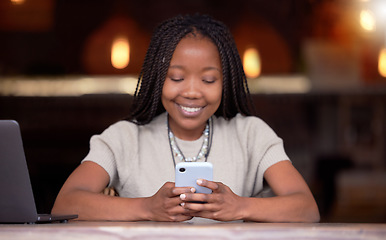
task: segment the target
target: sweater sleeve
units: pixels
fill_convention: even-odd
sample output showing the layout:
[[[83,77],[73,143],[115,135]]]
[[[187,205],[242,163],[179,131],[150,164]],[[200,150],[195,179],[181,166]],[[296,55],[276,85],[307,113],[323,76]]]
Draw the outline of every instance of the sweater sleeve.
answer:
[[[252,169],[248,170],[254,175],[254,186],[253,195],[257,195],[263,186],[263,179],[265,171],[270,167],[275,164],[281,161],[290,160],[284,149],[283,140],[279,137],[277,135],[269,125],[259,118],[255,117],[245,117],[242,125],[238,124],[238,131],[243,135],[247,136],[246,141],[247,150],[248,154],[248,159],[249,163],[248,166]]]
[[[124,127],[128,124],[122,121],[112,125],[102,132],[102,134],[92,136],[90,140],[90,148],[89,152],[86,156],[82,161],[82,163],[86,161],[91,161],[101,166],[108,174],[110,178],[109,186],[112,186],[117,181],[119,177],[117,172],[117,164],[124,155],[125,150],[123,146],[124,141],[122,141],[124,136],[123,132],[126,127]]]
[[[90,140],[90,150],[86,157],[82,160],[82,163],[86,161],[91,161],[97,164],[103,168],[108,174],[110,179],[109,182],[109,186],[111,185],[114,180],[116,176],[116,164],[114,160],[114,155],[110,148],[108,144],[103,138],[101,135],[94,135]]]

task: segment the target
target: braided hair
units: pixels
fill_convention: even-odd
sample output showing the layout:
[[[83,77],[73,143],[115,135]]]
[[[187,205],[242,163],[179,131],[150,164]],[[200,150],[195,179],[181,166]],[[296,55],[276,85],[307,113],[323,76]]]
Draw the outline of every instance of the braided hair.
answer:
[[[217,46],[220,56],[223,74],[223,86],[222,99],[219,107],[215,114],[217,116],[221,116],[227,119],[233,118],[238,113],[249,116],[254,114],[253,105],[247,83],[247,81],[236,45],[228,28],[222,23],[206,15],[201,15],[197,14],[192,16],[188,15],[184,16],[178,16],[165,21],[158,26],[153,34],[148,50],[146,54],[135,92],[130,114],[127,120],[132,121],[138,124],[147,124],[156,116],[166,111],[161,102],[162,89],[171,60],[175,49],[180,40],[189,34],[199,34],[210,39]]]

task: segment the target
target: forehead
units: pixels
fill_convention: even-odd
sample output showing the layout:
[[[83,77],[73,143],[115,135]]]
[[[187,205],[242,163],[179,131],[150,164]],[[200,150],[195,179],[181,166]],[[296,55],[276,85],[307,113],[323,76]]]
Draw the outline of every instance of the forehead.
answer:
[[[177,47],[178,45],[190,43],[190,44],[194,43],[203,42],[211,45],[217,49],[217,47],[210,38],[202,34],[195,31],[196,32],[189,33],[181,39],[179,43],[178,42]]]
[[[176,61],[186,61],[193,60],[191,61],[198,60],[207,62],[214,61],[216,62],[211,64],[220,64],[220,57],[218,49],[211,39],[200,34],[189,34],[182,39],[177,45],[172,58],[171,64]]]

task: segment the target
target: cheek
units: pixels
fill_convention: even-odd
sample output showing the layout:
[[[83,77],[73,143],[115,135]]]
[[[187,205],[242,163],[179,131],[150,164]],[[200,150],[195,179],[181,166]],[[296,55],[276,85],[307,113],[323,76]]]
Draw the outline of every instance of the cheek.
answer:
[[[214,91],[212,92],[211,97],[211,102],[214,104],[218,104],[218,106],[221,102],[222,96],[222,87],[220,84],[219,88],[218,88]]]
[[[173,88],[167,83],[169,82],[165,81],[162,91],[162,100],[169,100],[173,98],[174,92]]]
[[[165,83],[162,89],[161,100],[161,102],[164,108],[167,109],[167,104],[170,99],[168,89],[166,85],[166,83]]]

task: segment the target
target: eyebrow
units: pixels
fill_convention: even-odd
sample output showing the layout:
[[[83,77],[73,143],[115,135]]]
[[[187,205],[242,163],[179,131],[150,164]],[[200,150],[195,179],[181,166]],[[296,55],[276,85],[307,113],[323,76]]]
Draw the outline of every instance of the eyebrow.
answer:
[[[203,71],[206,71],[215,70],[221,73],[223,72],[218,68],[216,67],[207,66],[209,67],[204,67]],[[169,66],[169,70],[170,68],[175,69],[184,69],[184,66],[180,65],[173,65]]]

